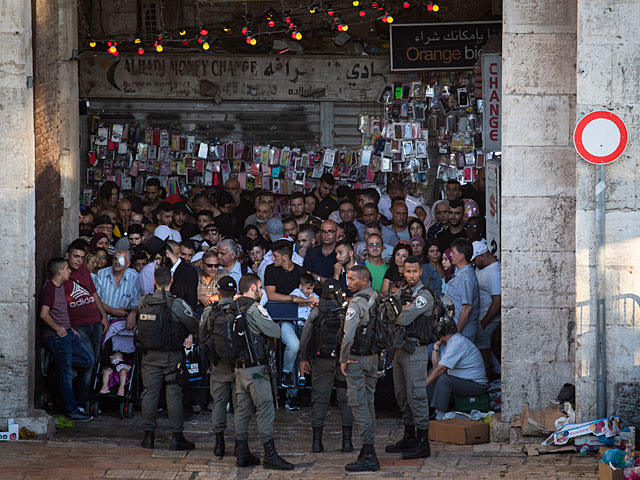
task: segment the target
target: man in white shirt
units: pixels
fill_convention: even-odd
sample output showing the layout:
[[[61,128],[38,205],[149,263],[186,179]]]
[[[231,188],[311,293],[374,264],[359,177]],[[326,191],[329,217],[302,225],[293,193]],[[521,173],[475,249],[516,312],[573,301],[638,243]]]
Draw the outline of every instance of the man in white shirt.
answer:
[[[439,339],[434,345],[432,356],[433,369],[429,373],[427,379],[427,388],[430,405],[436,409],[436,420],[442,419],[447,411],[450,400],[452,394],[459,396],[479,396],[486,393],[488,382],[485,372],[484,362],[479,350],[471,341],[458,332],[457,326],[453,320],[444,320],[437,325],[435,334]]]
[[[387,219],[391,220],[391,209],[392,199],[400,197],[404,199],[408,209],[409,216],[415,216],[415,209],[418,207],[422,207],[425,212],[427,217],[424,222],[425,226],[430,225],[431,223],[431,213],[429,208],[424,206],[421,200],[417,198],[407,194],[405,187],[400,181],[394,181],[389,186],[387,190],[387,194],[383,195],[378,203],[378,207],[381,214],[385,216]]]
[[[472,262],[476,267],[476,275],[479,286],[480,298],[479,321],[475,342],[483,357],[485,364],[487,377],[491,378],[493,359],[491,347],[493,333],[500,325],[501,301],[501,264],[497,259],[488,249],[485,241],[474,241],[473,246],[473,252]]]

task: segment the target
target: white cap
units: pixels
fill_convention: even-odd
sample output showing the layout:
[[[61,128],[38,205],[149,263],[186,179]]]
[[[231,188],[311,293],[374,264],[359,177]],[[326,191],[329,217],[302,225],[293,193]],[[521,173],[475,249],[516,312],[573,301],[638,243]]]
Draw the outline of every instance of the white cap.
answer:
[[[181,237],[180,233],[172,229],[165,225],[159,225],[154,231],[154,235],[162,240],[166,240],[168,236],[172,240],[177,242],[181,242]]]
[[[192,257],[191,262],[192,263],[194,263],[202,259],[204,252],[203,251],[199,251]]]
[[[480,241],[474,241],[473,244],[473,254],[471,260],[472,261],[478,256],[488,252],[489,251],[485,241],[484,239]]]

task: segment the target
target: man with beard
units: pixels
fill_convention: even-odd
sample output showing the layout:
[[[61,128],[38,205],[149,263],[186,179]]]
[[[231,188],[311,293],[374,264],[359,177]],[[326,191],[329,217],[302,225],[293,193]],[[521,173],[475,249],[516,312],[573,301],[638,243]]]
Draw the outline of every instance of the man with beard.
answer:
[[[269,220],[273,217],[273,208],[270,204],[265,202],[261,202],[258,206],[256,210],[255,217],[255,222],[245,224],[245,226],[252,224],[258,227],[261,235],[263,235],[266,231],[266,225]],[[250,216],[247,220],[248,223],[252,220]]]
[[[242,226],[244,225],[246,219],[256,211],[250,201],[241,198],[242,189],[239,182],[236,178],[232,177],[227,180],[224,186],[225,191],[230,194],[233,199],[233,203],[232,216],[237,219],[237,225]]]
[[[299,192],[295,192],[297,193],[292,194],[290,201],[290,212],[293,217],[296,221],[299,226],[307,224],[314,224],[319,227],[322,221],[318,218],[305,212],[305,195]]]
[[[449,202],[449,223],[448,227],[439,233],[437,237],[441,252],[444,252],[451,247],[452,242],[459,238],[466,238],[466,233],[464,229],[464,223],[463,219],[464,213],[464,203],[460,200],[453,200]]]

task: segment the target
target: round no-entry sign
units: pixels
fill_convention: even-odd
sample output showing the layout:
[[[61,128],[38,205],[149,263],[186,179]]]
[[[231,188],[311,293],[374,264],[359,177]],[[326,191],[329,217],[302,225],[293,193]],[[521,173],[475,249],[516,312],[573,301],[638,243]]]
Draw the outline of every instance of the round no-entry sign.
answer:
[[[624,151],[627,145],[628,138],[627,129],[622,119],[613,113],[606,111],[596,111],[588,114],[579,121],[575,129],[574,136],[574,142],[576,149],[580,156],[590,163],[599,164],[605,164],[610,163],[617,159]]]

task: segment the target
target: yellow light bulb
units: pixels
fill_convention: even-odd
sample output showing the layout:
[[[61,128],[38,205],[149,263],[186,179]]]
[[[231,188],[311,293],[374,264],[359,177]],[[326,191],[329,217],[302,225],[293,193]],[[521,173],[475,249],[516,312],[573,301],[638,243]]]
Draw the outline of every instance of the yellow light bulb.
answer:
[[[181,36],[187,35],[186,34],[186,29],[185,31],[184,29],[180,31],[179,34]]]
[[[393,23],[394,20],[392,16],[388,16],[387,19],[387,23]]]
[[[356,7],[359,6],[360,3],[359,0],[353,0],[352,5]]]
[[[96,43],[97,42],[93,41],[89,43],[89,46],[92,48],[96,47]]]
[[[109,53],[111,53],[111,54],[115,53],[117,49],[115,49],[117,48],[113,46],[108,49]]]
[[[159,53],[161,53],[163,50],[163,46],[160,44],[159,43],[156,47],[156,51]]]
[[[296,35],[296,39],[299,40],[303,39],[302,38],[302,34],[301,33],[297,33]]]
[[[434,6],[433,4],[433,11],[435,12],[439,11],[439,7],[436,3]]]
[[[257,44],[257,40],[254,38],[253,37],[250,41],[250,43],[253,47],[254,46]]]
[[[347,26],[346,24],[342,26],[342,31],[347,31],[349,29],[348,24]]]
[[[210,46],[208,42],[204,42],[202,46],[203,50],[209,50]]]
[[[141,39],[137,37],[136,37],[134,41],[135,44],[139,44],[141,43]]]
[[[316,13],[316,9],[317,8],[313,7],[309,9],[309,13],[314,14]]]

